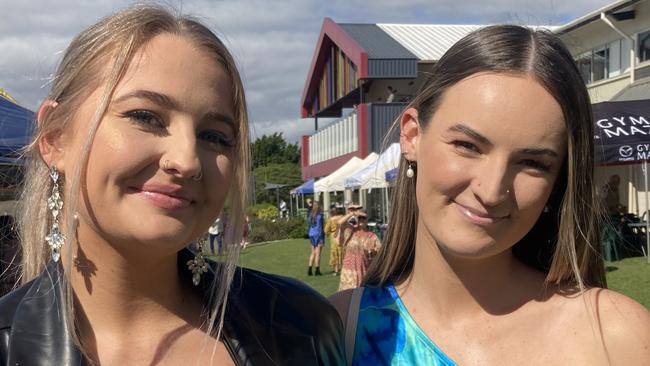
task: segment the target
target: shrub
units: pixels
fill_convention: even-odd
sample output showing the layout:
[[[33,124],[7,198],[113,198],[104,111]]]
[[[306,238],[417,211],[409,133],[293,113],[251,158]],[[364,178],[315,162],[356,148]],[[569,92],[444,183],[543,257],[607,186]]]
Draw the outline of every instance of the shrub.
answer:
[[[267,220],[271,220],[275,219],[279,217],[279,213],[278,208],[271,204],[267,203],[263,203],[248,208],[247,213],[251,216],[261,219]]]
[[[257,218],[252,220],[252,227],[251,232],[249,235],[249,241],[253,243],[296,238],[303,238],[307,233],[307,224],[305,220],[297,218],[293,218],[288,220],[276,219],[272,220]]]

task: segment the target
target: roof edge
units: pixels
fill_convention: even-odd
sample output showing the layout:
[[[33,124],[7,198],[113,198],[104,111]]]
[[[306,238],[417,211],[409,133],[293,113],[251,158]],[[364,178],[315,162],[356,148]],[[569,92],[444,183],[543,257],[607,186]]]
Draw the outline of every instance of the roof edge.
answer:
[[[300,113],[302,118],[307,118],[307,112],[305,108],[305,103],[310,94],[313,89],[312,85],[317,81],[318,75],[313,74],[324,61],[321,55],[323,50],[323,45],[328,40],[338,46],[347,56],[351,60],[358,66],[358,78],[365,78],[367,75],[367,63],[368,59],[366,50],[352,37],[348,33],[329,17],[325,17],[323,23],[317,44],[312,59],[301,97]]]
[[[620,0],[613,3],[600,8],[596,10],[555,29],[554,33],[561,35],[586,25],[592,22],[600,19],[600,14],[603,13],[610,14],[624,8],[646,0]]]

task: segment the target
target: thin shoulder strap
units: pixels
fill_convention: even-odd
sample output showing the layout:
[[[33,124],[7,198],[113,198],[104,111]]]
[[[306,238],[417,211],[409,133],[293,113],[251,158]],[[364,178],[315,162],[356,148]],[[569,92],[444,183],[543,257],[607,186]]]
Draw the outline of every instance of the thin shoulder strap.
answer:
[[[346,356],[348,361],[348,365],[352,365],[352,360],[354,353],[357,323],[360,303],[364,289],[364,287],[354,288],[351,295],[346,322],[345,337]]]

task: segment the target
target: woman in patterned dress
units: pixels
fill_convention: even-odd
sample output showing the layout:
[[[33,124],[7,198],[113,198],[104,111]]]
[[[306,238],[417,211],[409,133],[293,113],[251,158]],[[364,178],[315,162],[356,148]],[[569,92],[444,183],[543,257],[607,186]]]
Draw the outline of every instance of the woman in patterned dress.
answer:
[[[364,277],[373,258],[381,246],[381,243],[376,234],[368,230],[367,219],[367,214],[363,211],[358,211],[351,219],[352,232],[350,236],[344,239],[342,245],[345,249],[345,253],[342,266],[339,291],[355,288],[360,286]]]

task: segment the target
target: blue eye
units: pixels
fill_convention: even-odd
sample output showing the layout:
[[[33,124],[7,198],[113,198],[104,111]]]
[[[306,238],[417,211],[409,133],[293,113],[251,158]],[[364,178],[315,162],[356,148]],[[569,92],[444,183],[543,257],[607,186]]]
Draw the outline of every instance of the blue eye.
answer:
[[[215,131],[211,130],[209,131],[205,131],[200,133],[198,137],[203,140],[216,146],[217,147],[230,147],[234,146],[234,142],[225,137],[222,133]]]
[[[130,111],[125,113],[124,116],[128,118],[134,122],[139,124],[151,127],[164,127],[164,123],[158,115],[152,112],[145,110],[136,110]]]

